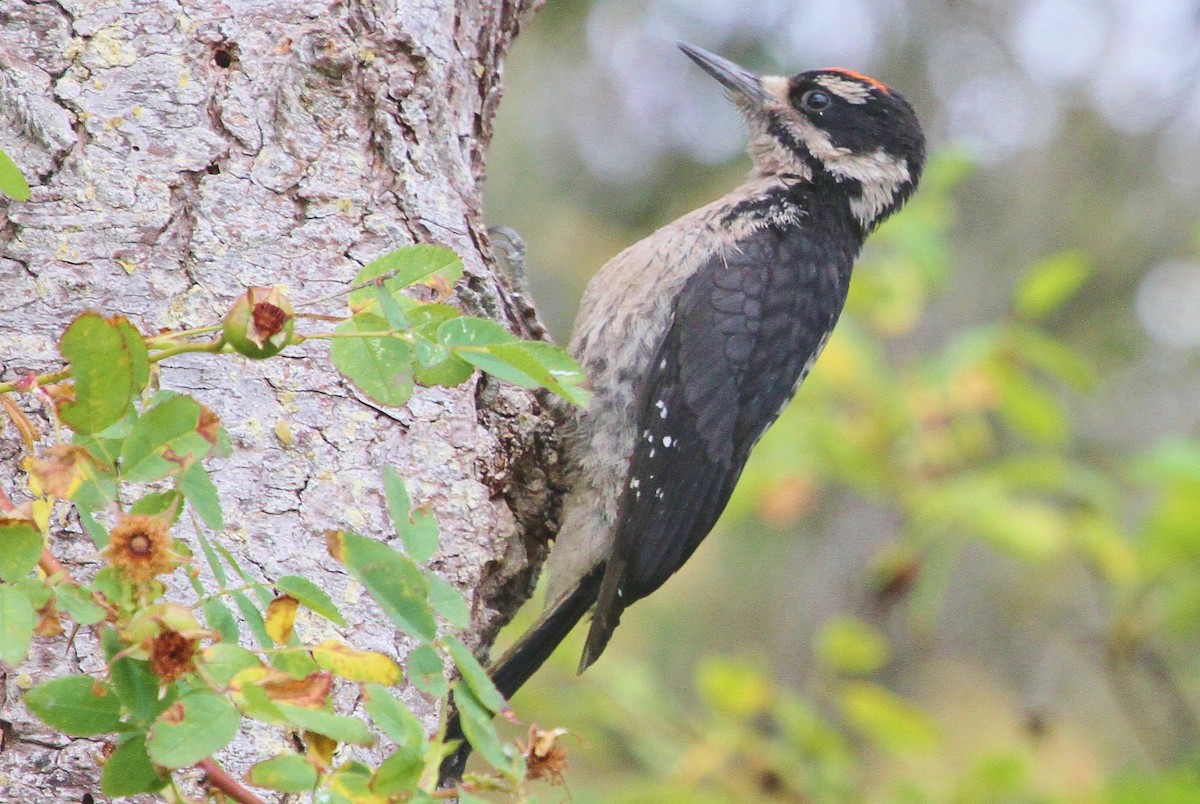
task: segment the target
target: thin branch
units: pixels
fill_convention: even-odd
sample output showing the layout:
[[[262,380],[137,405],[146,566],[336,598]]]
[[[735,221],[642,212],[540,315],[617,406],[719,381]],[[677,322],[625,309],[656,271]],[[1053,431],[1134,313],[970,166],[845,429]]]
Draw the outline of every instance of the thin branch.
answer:
[[[245,788],[239,782],[226,772],[211,758],[206,758],[195,765],[206,774],[206,783],[240,804],[267,804],[263,800]]]

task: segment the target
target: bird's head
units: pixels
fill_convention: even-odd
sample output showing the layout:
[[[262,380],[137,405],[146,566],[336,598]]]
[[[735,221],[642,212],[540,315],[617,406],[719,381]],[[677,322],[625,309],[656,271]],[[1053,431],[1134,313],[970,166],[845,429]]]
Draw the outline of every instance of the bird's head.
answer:
[[[900,207],[916,187],[925,159],[924,135],[916,114],[905,98],[873,78],[848,70],[831,68],[803,72],[791,77],[759,75],[713,53],[681,42],[678,46],[703,69],[724,85],[747,119],[750,130],[749,150],[759,175],[793,175],[812,181],[829,182],[844,192],[855,217],[868,231]]]

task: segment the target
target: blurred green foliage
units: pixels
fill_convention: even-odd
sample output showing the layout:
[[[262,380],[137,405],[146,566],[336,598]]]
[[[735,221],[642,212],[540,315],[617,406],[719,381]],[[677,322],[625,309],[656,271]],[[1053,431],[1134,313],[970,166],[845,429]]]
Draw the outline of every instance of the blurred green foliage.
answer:
[[[1134,456],[1099,454],[1077,435],[1072,414],[1096,383],[1096,367],[1054,332],[1055,315],[1074,299],[1092,272],[1086,252],[1072,248],[1041,258],[1020,275],[1004,315],[932,342],[920,340],[918,324],[933,313],[954,269],[947,235],[957,220],[953,188],[973,169],[965,158],[945,153],[931,163],[920,194],[871,239],[856,272],[846,313],[803,390],[758,447],[722,526],[745,534],[729,550],[752,552],[763,538],[806,538],[849,497],[866,503],[894,525],[855,572],[872,596],[866,607],[834,613],[812,627],[811,647],[797,669],[760,658],[701,657],[689,673],[651,668],[658,642],[692,638],[672,631],[672,621],[639,637],[648,652],[613,651],[581,680],[569,677],[579,645],[573,641],[515,703],[518,714],[578,733],[566,782],[574,802],[897,802],[1200,801],[1197,706],[1200,681],[1200,442],[1181,438]],[[893,641],[904,640],[905,664],[938,660],[932,648],[942,624],[959,619],[946,591],[991,555],[1029,577],[1029,599],[990,597],[996,615],[1032,607],[1040,618],[1055,610],[1041,601],[1086,590],[1086,618],[1055,628],[1072,663],[1047,704],[1022,703],[995,666],[938,690],[903,672]],[[1106,688],[1108,728],[1137,749],[1124,755],[1056,699],[1097,680]],[[804,619],[812,612],[763,612],[763,623],[741,623],[749,641],[784,616]],[[705,602],[677,597],[678,621],[706,617]],[[691,626],[697,639],[719,628],[702,621]],[[561,801],[563,791],[548,788],[538,801]],[[1046,636],[1031,632],[1026,639],[1035,653]],[[740,612],[741,600],[717,602]]]

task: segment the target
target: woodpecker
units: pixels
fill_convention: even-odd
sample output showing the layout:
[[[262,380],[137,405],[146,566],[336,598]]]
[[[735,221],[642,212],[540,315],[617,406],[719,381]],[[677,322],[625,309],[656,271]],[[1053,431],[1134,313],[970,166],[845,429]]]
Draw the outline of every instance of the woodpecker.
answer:
[[[579,620],[593,611],[580,673],[600,657],[627,607],[656,590],[687,561],[722,513],[754,445],[792,397],[829,338],[845,302],[853,264],[868,233],[905,203],[917,186],[925,158],[924,136],[915,112],[903,96],[873,78],[846,69],[819,69],[787,77],[757,74],[701,48],[679,42],[682,51],[724,87],[747,121],[753,169],[746,182],[720,199],[678,219],[620,253],[600,269],[585,292],[569,349],[589,375],[594,393],[588,408],[566,413],[564,451],[572,486],[564,503],[563,520],[548,561],[549,579],[545,614],[490,672],[501,693],[509,697],[532,675]],[[444,776],[461,770],[462,750],[444,766]],[[457,723],[451,724],[450,737],[462,736]]]

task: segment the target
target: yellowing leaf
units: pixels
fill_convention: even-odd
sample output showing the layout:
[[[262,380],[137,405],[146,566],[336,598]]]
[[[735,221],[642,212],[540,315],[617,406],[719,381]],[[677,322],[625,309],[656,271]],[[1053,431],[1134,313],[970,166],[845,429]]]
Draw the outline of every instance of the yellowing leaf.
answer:
[[[297,599],[288,595],[280,595],[271,601],[267,608],[265,620],[265,625],[267,632],[273,641],[279,645],[285,645],[291,640],[299,603]]]
[[[288,703],[304,707],[317,708],[324,706],[332,689],[332,675],[328,673],[313,673],[303,679],[297,679],[272,667],[251,667],[236,673],[229,682],[229,687],[234,696],[235,703],[242,704],[249,688],[257,688],[266,694],[271,701],[278,703]]]
[[[398,664],[383,654],[371,651],[357,650],[334,640],[328,640],[312,648],[312,654],[318,665],[338,676],[353,681],[378,683],[385,685],[394,685],[402,679],[402,672]]]

